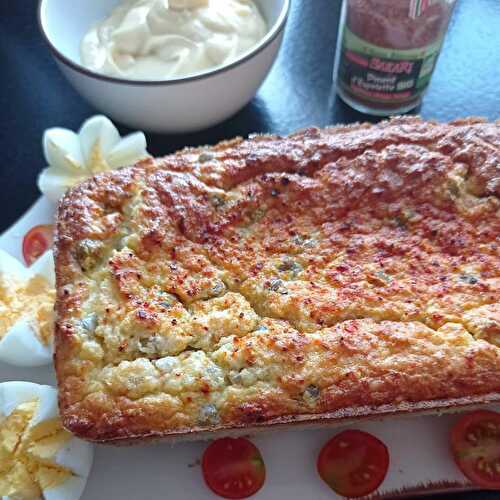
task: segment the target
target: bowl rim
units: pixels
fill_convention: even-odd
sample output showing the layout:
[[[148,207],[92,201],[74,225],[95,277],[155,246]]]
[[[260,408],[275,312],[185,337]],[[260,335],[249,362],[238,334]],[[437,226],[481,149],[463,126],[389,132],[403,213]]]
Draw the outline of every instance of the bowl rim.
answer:
[[[136,80],[110,76],[93,71],[65,56],[51,41],[44,27],[42,20],[42,10],[44,3],[48,0],[38,0],[37,16],[39,29],[53,56],[60,61],[74,70],[91,78],[113,83],[122,84],[130,86],[160,86],[180,84],[200,80],[226,72],[248,61],[268,47],[278,36],[285,26],[290,10],[292,0],[284,0],[278,17],[265,36],[254,47],[232,62],[198,74],[165,80]]]

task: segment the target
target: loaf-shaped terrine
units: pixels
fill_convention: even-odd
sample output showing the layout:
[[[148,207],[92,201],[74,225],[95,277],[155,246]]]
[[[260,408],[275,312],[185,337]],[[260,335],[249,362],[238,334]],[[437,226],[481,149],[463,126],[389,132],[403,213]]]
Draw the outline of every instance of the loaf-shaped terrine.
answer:
[[[445,125],[407,116],[378,124],[304,130],[286,137],[260,135],[181,152],[94,177],[70,191],[59,205],[55,248],[57,281],[56,364],[62,420],[68,429],[84,439],[115,444],[157,439],[190,439],[245,433],[291,425],[316,426],[375,416],[450,410],[500,399],[500,124],[465,118]]]

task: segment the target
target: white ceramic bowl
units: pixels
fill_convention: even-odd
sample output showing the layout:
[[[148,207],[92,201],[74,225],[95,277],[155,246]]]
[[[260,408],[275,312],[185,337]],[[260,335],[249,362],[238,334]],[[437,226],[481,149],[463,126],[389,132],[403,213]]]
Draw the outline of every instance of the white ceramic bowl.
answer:
[[[178,133],[199,130],[217,124],[240,110],[255,94],[268,73],[276,57],[282,40],[291,0],[255,0],[268,23],[268,34],[255,47],[230,64],[194,76],[164,81],[137,81],[105,76],[87,69],[81,65],[79,51],[81,39],[92,24],[104,18],[120,0],[39,0],[39,21],[41,30],[49,45],[57,63],[66,77],[82,96],[100,111],[112,118],[133,128],[166,133]]]

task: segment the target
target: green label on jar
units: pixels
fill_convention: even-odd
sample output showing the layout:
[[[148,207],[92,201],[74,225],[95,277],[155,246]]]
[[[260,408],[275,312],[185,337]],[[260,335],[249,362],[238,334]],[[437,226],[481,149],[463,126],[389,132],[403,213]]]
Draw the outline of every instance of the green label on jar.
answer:
[[[380,47],[367,42],[350,31],[346,25],[344,30],[338,75],[338,83],[345,91],[371,102],[395,103],[402,103],[413,100],[423,93],[429,83],[443,40],[442,36],[431,45],[415,49],[402,50]]]

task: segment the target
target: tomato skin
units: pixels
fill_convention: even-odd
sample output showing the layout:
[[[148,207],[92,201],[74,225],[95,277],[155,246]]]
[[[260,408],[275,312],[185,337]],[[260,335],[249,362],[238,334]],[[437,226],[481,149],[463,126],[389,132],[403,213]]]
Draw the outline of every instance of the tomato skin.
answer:
[[[202,460],[202,469],[204,478],[207,485],[212,491],[223,498],[234,499],[243,499],[255,494],[264,484],[266,475],[265,466],[262,456],[254,444],[244,438],[222,438],[211,443],[204,452]]]
[[[29,230],[23,238],[22,249],[23,257],[27,266],[31,266],[36,260],[52,246],[53,242],[53,225],[48,224],[46,225],[38,225]]]
[[[486,410],[478,410],[462,416],[451,429],[450,436],[450,447],[455,463],[461,471],[470,481],[484,489],[500,490],[500,443],[500,413]]]
[[[345,430],[335,436],[326,443],[320,452],[317,462],[317,469],[320,476],[336,493],[348,498],[355,498],[367,495],[375,491],[385,479],[389,465],[389,453],[387,447],[376,437],[363,431],[355,430]]]

